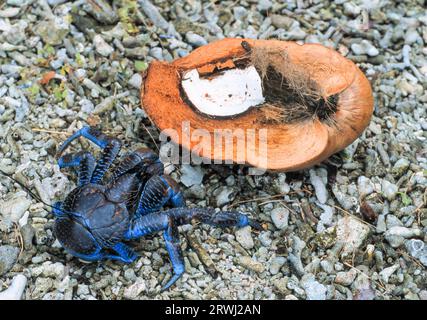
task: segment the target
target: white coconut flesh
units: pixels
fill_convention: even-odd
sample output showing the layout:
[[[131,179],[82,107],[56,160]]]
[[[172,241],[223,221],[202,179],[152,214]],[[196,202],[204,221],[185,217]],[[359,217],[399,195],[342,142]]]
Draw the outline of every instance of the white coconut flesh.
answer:
[[[227,70],[222,73],[211,78],[200,78],[198,71],[195,69],[189,71],[183,75],[182,87],[188,98],[194,106],[201,112],[213,116],[233,116],[244,112],[250,108],[259,106],[265,102],[262,90],[262,85],[261,78],[254,66],[250,66],[244,69],[233,69]]]

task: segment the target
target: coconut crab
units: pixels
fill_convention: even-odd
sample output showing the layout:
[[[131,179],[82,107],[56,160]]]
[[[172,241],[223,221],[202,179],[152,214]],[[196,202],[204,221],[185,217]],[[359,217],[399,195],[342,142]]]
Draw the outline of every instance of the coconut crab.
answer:
[[[178,226],[188,223],[193,219],[218,227],[243,227],[249,225],[257,229],[262,229],[261,225],[238,212],[218,212],[210,208],[185,208],[185,202],[177,183],[170,177],[163,174],[164,168],[156,153],[149,149],[139,149],[126,155],[115,168],[108,179],[104,177],[118,155],[121,147],[121,142],[117,139],[106,135],[92,127],[83,127],[64,142],[58,150],[58,164],[60,168],[76,167],[78,172],[78,186],[67,195],[64,201],[55,203],[53,207],[53,213],[55,217],[54,234],[66,252],[83,260],[90,261],[109,259],[131,264],[138,256],[124,241],[140,238],[148,234],[162,231],[173,269],[173,277],[163,286],[162,291],[171,287],[184,273],[184,266],[179,237]],[[87,138],[103,150],[98,162],[90,152],[81,152],[62,155],[71,142],[80,137]],[[174,208],[160,211],[165,204],[169,204]]]

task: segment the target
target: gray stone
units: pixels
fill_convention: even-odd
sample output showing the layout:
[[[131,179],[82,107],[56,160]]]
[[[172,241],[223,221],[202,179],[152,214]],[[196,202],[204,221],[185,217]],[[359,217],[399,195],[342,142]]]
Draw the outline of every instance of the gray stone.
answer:
[[[103,24],[105,24],[110,25],[116,23],[118,19],[119,18],[116,12],[111,6],[108,1],[104,0],[94,0],[85,2],[86,3],[85,10],[89,12],[96,20]]]
[[[59,5],[63,3],[67,2],[67,0],[47,0],[48,4],[52,7]]]
[[[136,275],[134,270],[130,268],[128,269],[126,269],[123,275],[124,275],[125,279],[129,281],[135,282],[136,278]]]
[[[288,278],[286,277],[282,277],[284,278],[281,278],[274,280],[273,284],[276,288],[282,295],[286,295],[290,293],[289,289],[287,288]]]
[[[272,275],[276,275],[280,270],[282,266],[286,263],[286,258],[284,257],[275,257],[274,259],[273,257],[271,264],[270,263],[270,268],[269,270]]]
[[[395,271],[399,269],[399,264],[395,264],[395,265],[389,267],[382,270],[379,274],[383,282],[388,283],[390,277]]]
[[[276,228],[281,229],[283,229],[287,227],[288,225],[289,214],[289,210],[288,209],[279,207],[280,208],[276,208],[271,211],[271,217],[272,221]]]
[[[190,31],[186,33],[186,38],[189,43],[197,47],[202,46],[207,44],[207,41],[201,36],[191,31]]]
[[[0,17],[3,18],[12,18],[18,15],[20,11],[20,8],[14,7],[9,7],[11,8],[6,8],[2,10],[0,10]]]
[[[293,28],[293,29],[286,33],[287,38],[290,40],[304,40],[306,36],[306,32],[299,27],[298,27]]]
[[[258,273],[262,273],[265,269],[264,265],[261,263],[252,259],[251,257],[247,256],[240,256],[236,261],[237,263],[245,268]]]
[[[405,44],[409,45],[413,44],[418,41],[422,41],[420,36],[416,29],[415,28],[411,28],[409,29],[408,29],[405,35]]]
[[[277,193],[281,194],[285,194],[289,193],[290,189],[290,187],[288,183],[286,183],[286,174],[284,173],[279,173],[277,179],[274,180],[274,187]]]
[[[344,13],[347,15],[352,16],[358,16],[361,12],[361,8],[357,5],[352,2],[345,2],[343,5],[344,9]]]
[[[376,230],[374,230],[378,233],[383,233],[387,230],[386,221],[386,215],[382,214],[378,216]]]
[[[260,11],[266,11],[271,9],[273,5],[272,1],[268,0],[259,0],[257,5],[257,9]]]
[[[319,169],[315,171],[316,170],[312,169],[309,171],[310,175],[310,181],[313,186],[314,187],[316,196],[318,200],[321,204],[325,204],[328,198],[328,193],[326,188],[327,176],[327,171],[323,169]]]
[[[336,230],[337,236],[337,241],[344,244],[341,254],[343,258],[349,255],[352,255],[354,251],[360,248],[369,235],[370,231],[369,227],[365,224],[354,218],[350,216],[346,216],[338,221]]]
[[[402,158],[397,161],[396,162],[393,167],[392,170],[393,175],[400,177],[402,175],[406,172],[409,167],[410,164],[408,160],[404,158]]]
[[[243,18],[247,16],[248,12],[244,7],[240,6],[237,6],[233,8],[233,12],[234,18],[238,21],[242,20]]]
[[[198,185],[202,183],[203,178],[204,174],[202,170],[199,166],[192,166],[187,164],[183,164],[181,168],[181,174],[182,174],[180,178],[181,182],[187,187],[191,187],[193,185]]]
[[[149,55],[158,60],[163,60],[163,52],[162,48],[158,47],[153,47],[155,48],[151,48],[149,52]]]
[[[31,249],[33,246],[33,242],[35,235],[35,231],[31,224],[26,223],[22,228],[21,226],[21,234],[23,239],[24,247],[27,250]]]
[[[335,283],[345,286],[350,286],[353,282],[355,279],[357,275],[357,271],[354,269],[350,269],[349,271],[345,272],[342,271],[337,273],[335,280]]]
[[[270,16],[272,24],[277,28],[287,29],[292,25],[295,20],[294,20],[288,16],[275,14]]]
[[[427,299],[427,290],[421,290],[418,294],[420,300],[422,300],[426,301]]]
[[[374,193],[374,186],[370,179],[364,176],[360,176],[357,181],[359,194],[361,198],[363,198],[372,193],[373,191]]]
[[[323,204],[318,204],[318,206],[324,210],[322,213],[321,213],[319,222],[317,226],[317,231],[320,232],[324,231],[326,225],[326,227],[332,226],[331,225],[333,220],[333,216],[335,211],[333,207]]]
[[[142,76],[138,73],[136,73],[132,75],[132,76],[129,80],[129,85],[139,90],[141,88],[142,80]]]
[[[45,43],[52,45],[57,45],[61,44],[63,40],[69,31],[69,27],[67,23],[63,20],[59,18],[57,18],[52,21],[40,21],[35,25],[34,32],[42,38]]]
[[[356,206],[358,203],[357,197],[353,197],[349,196],[345,193],[339,189],[338,184],[334,184],[332,187],[332,191],[336,199],[339,203],[344,209],[349,210]]]
[[[269,231],[264,231],[266,232],[261,232],[258,237],[259,241],[261,242],[262,246],[269,248],[271,246],[272,240],[270,237],[271,237],[271,232]]]
[[[251,232],[251,228],[250,226],[246,226],[235,231],[236,240],[246,249],[251,249],[254,247],[254,243]]]
[[[288,256],[288,260],[292,268],[298,276],[301,276],[305,274],[304,265],[303,265],[300,257],[292,253],[291,252]]]
[[[410,255],[415,258],[420,260],[420,261],[423,265],[427,267],[427,246],[423,241],[416,239],[412,239],[405,242],[405,245]]]
[[[418,237],[422,234],[421,230],[417,229],[412,229],[400,226],[395,226],[388,229],[385,233],[385,238],[393,248],[397,248],[401,246],[404,242],[405,239],[414,237]]]
[[[89,286],[84,284],[79,284],[77,287],[77,295],[81,296],[82,295],[86,295],[90,294]]]
[[[141,278],[137,278],[136,282],[131,285],[124,290],[123,297],[126,299],[136,299],[140,294],[146,290],[146,287],[145,280]]]
[[[307,298],[307,300],[325,300],[326,298],[326,294],[327,288],[322,284],[315,280],[315,276],[311,274],[307,274],[301,279],[301,283],[302,287],[305,291]]]
[[[93,41],[96,51],[101,55],[105,57],[107,57],[113,53],[114,49],[99,35],[95,35],[93,39]]]
[[[143,11],[156,26],[165,30],[169,29],[169,24],[158,11],[157,7],[152,4],[151,1],[147,0],[139,0],[139,6]]]
[[[0,246],[0,276],[1,276],[8,272],[15,264],[17,260],[20,251],[19,248],[8,245],[3,245],[5,246]]]
[[[393,215],[389,214],[386,217],[386,223],[387,229],[389,229],[396,226],[402,227],[404,226],[400,219]]]
[[[330,274],[334,273],[334,268],[333,264],[330,261],[326,260],[322,260],[320,263],[320,265],[324,272],[328,273],[326,274]]]
[[[47,261],[41,265],[33,268],[32,271],[32,275],[36,277],[42,276],[46,277],[57,278],[61,278],[65,276],[65,267],[62,263],[58,262],[54,263]]]
[[[206,188],[202,185],[194,185],[189,188],[190,189],[185,190],[186,199],[187,197],[192,198],[190,197],[198,199],[203,200],[206,198]]]
[[[34,284],[34,288],[31,295],[32,299],[40,299],[54,287],[54,281],[50,278],[37,277]]]
[[[382,180],[382,192],[385,197],[390,201],[394,200],[396,196],[398,191],[398,187],[394,184],[386,180]]]
[[[364,266],[360,266],[356,267],[360,270],[357,277],[353,283],[352,286],[354,294],[354,299],[357,300],[373,300],[376,296],[375,292],[372,287],[370,281],[371,281],[367,275],[368,273],[368,268]]]
[[[229,203],[234,199],[235,195],[235,191],[231,188],[227,186],[222,186],[215,191],[219,193],[216,196],[216,204],[218,207],[222,207],[224,205]]]
[[[0,211],[2,215],[6,218],[7,218],[16,223],[19,221],[24,214],[29,208],[31,204],[31,200],[28,199],[24,196],[19,195],[11,199],[0,204]]]
[[[373,56],[377,56],[379,54],[379,50],[374,46],[367,40],[363,40],[359,43],[353,43],[351,46],[352,51],[357,55],[364,55],[366,54],[373,57]]]

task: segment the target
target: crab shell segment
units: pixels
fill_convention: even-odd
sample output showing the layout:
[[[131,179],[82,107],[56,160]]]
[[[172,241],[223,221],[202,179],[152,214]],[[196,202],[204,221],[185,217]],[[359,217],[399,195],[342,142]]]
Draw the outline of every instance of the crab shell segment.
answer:
[[[141,92],[141,103],[147,114],[160,130],[171,130],[177,134],[170,135],[172,140],[204,158],[220,161],[243,162],[252,166],[269,170],[294,171],[309,167],[322,161],[331,155],[343,149],[359,137],[369,123],[373,110],[374,103],[370,83],[360,69],[352,62],[333,50],[318,44],[301,44],[276,40],[261,40],[228,38],[211,43],[195,50],[187,56],[171,62],[153,61],[145,72]],[[259,96],[259,86],[252,70],[243,70],[244,75],[229,82],[223,81],[224,89],[235,85],[237,94],[241,88],[238,84],[246,80],[256,96],[253,105],[240,106],[238,98],[236,103],[232,103],[227,107],[236,108],[234,112],[217,112],[204,105],[197,104],[200,99],[216,92],[213,102],[224,101],[224,94],[218,88],[198,84],[197,90],[192,90],[186,80],[201,78],[207,83],[211,74],[216,73],[223,76],[232,71],[241,72],[234,63],[247,54],[243,42],[253,47],[281,49],[286,53],[292,63],[304,69],[321,89],[326,98],[333,95],[338,95],[337,109],[333,116],[333,124],[324,122],[316,118],[292,123],[262,123],[258,121],[262,112],[262,95]],[[243,130],[246,134],[223,140],[219,149],[216,145],[215,136],[219,130],[232,131],[237,129]],[[193,139],[190,132],[201,128],[211,136]],[[203,92],[196,92],[206,87],[210,90],[207,95]],[[232,84],[234,80],[239,83]]]

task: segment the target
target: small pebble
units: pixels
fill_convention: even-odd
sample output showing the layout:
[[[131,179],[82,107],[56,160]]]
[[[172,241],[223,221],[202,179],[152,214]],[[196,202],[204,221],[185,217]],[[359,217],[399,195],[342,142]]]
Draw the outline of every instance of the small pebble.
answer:
[[[327,290],[325,286],[317,281],[315,279],[314,275],[310,274],[306,274],[302,279],[301,282],[303,289],[304,289],[307,296],[307,300],[325,300],[326,298],[326,292]]]
[[[15,264],[18,258],[19,252],[20,252],[19,248],[13,246],[7,245],[2,245],[4,246],[0,246],[0,276],[6,274]]]
[[[135,73],[129,80],[129,84],[133,87],[140,90],[142,82],[142,78],[140,74],[139,73]]]
[[[383,180],[382,183],[382,192],[385,197],[390,201],[394,200],[396,196],[398,191],[398,187],[394,184],[386,180]]]
[[[335,283],[337,283],[344,286],[350,286],[353,282],[355,279],[357,275],[357,271],[354,269],[352,269],[346,272],[340,271],[342,272],[338,272],[335,278]]]
[[[93,39],[94,45],[96,49],[97,52],[101,55],[105,57],[107,57],[113,53],[114,49],[99,35],[95,35]]]
[[[248,269],[257,273],[262,273],[264,270],[265,269],[263,264],[252,259],[248,256],[242,256],[238,258],[236,262],[240,265],[247,269]]]
[[[22,297],[27,283],[27,279],[24,275],[20,274],[18,274],[18,275],[14,277],[9,287],[5,290],[1,292],[0,293],[0,300],[21,300]]]
[[[271,211],[271,217],[272,221],[276,228],[281,229],[283,229],[287,227],[288,225],[289,214],[289,210],[288,209],[279,207],[280,208],[276,208]]]
[[[136,299],[140,294],[146,290],[146,287],[145,280],[141,278],[137,278],[137,280],[131,285],[124,290],[123,297],[126,299]]]
[[[382,280],[383,281],[386,283],[390,282],[389,281],[390,276],[397,270],[398,270],[400,266],[397,264],[394,265],[384,269],[379,273]]]
[[[274,257],[270,265],[270,270],[269,270],[272,275],[275,275],[279,273],[280,269],[286,262],[286,258],[284,257]]]
[[[356,250],[361,247],[364,242],[368,236],[370,232],[369,227],[365,224],[356,219],[349,216],[347,216],[338,220],[336,232],[337,241],[342,242],[344,246],[341,253],[342,257],[345,257],[352,254]]]
[[[241,244],[243,248],[248,249],[248,250],[253,248],[254,246],[254,242],[252,237],[251,228],[250,226],[246,226],[235,231],[236,240]]]
[[[189,43],[197,47],[202,46],[207,44],[207,41],[201,36],[191,31],[186,34],[186,38]]]
[[[195,167],[185,164],[181,166],[181,174],[180,180],[186,187],[190,187],[193,185],[198,185],[202,183],[203,178],[204,174],[201,168],[199,167]]]
[[[318,169],[316,172],[313,168],[309,171],[310,175],[310,181],[313,186],[315,190],[316,196],[318,200],[321,204],[325,204],[328,198],[328,193],[326,187],[327,178],[327,174],[326,170],[322,169]]]

